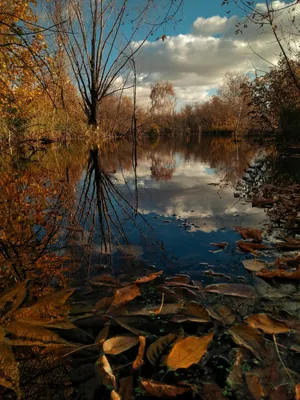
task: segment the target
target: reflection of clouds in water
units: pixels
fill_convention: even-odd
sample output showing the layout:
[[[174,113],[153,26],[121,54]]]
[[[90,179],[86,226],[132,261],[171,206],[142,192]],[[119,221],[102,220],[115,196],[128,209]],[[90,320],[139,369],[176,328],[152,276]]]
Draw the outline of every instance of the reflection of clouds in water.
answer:
[[[174,214],[179,218],[186,220],[188,224],[187,229],[191,232],[195,232],[199,230],[203,232],[212,232],[225,227],[241,224],[248,226],[252,226],[260,224],[264,218],[264,212],[252,208],[251,204],[238,201],[233,197],[233,190],[229,187],[225,187],[219,190],[219,186],[208,185],[213,182],[220,182],[217,174],[205,163],[189,161],[185,163],[179,160],[172,178],[169,182],[152,180],[150,168],[151,164],[151,158],[140,161],[137,172],[139,177],[140,201],[140,210],[144,215],[153,212],[164,217],[169,217]],[[134,175],[132,171],[124,171],[124,176],[130,188],[134,188]],[[122,176],[120,173],[116,176],[121,180]],[[196,225],[189,225],[192,223]]]

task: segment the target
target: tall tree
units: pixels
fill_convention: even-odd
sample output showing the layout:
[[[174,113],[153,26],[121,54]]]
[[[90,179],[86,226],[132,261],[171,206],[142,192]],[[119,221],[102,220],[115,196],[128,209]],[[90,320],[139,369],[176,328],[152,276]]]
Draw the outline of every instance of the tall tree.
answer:
[[[165,34],[163,28],[168,22],[173,21],[184,0],[91,0],[87,1],[77,0],[49,0],[46,4],[54,24],[66,21],[60,33],[60,44],[64,49],[70,64],[73,78],[76,82],[81,96],[84,110],[90,125],[98,126],[98,106],[104,98],[134,85],[135,58],[149,38],[156,35],[165,39]]]

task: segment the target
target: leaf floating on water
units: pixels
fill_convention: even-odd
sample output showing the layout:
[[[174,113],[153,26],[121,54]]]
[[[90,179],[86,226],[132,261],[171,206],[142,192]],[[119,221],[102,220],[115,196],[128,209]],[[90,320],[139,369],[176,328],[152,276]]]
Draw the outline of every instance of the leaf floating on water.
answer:
[[[215,284],[207,286],[205,289],[206,292],[211,292],[220,294],[225,295],[238,297],[245,298],[255,298],[256,296],[256,292],[254,288],[252,286],[244,284],[231,284],[223,283],[221,284]]]
[[[199,362],[205,354],[210,343],[213,338],[214,334],[212,333],[208,335],[200,337],[195,336],[191,336],[177,342],[173,347],[166,360],[167,365],[170,369],[175,370],[181,368],[187,368],[194,364]]]
[[[192,301],[186,304],[186,314],[189,315],[193,316],[203,321],[204,322],[208,322],[210,319],[208,311],[200,304],[196,302]]]
[[[114,297],[110,309],[115,308],[117,308],[131,301],[136,298],[136,297],[141,295],[141,292],[139,288],[136,284],[132,284],[134,285],[127,286],[122,288],[115,291]]]
[[[295,271],[292,271],[280,268],[279,268],[271,270],[265,269],[264,269],[256,273],[256,275],[262,277],[266,279],[280,278],[283,279],[300,280],[300,268]]]
[[[236,325],[229,330],[229,332],[232,336],[234,341],[239,345],[249,350],[259,359],[263,358],[266,352],[265,349],[264,340],[260,334],[258,330],[255,329],[250,326],[244,325]]]
[[[261,250],[268,249],[270,248],[265,245],[260,243],[255,243],[243,241],[238,241],[237,244],[240,249],[246,252],[249,252],[256,255],[257,254],[257,250]]]
[[[190,388],[183,387],[165,384],[151,380],[146,379],[142,379],[141,381],[141,385],[146,392],[155,397],[161,398],[165,397],[169,398],[173,398],[188,392],[190,391]]]
[[[139,339],[140,344],[137,356],[133,364],[133,370],[137,370],[143,365],[144,361],[144,356],[146,343],[146,339],[144,336],[140,336]]]
[[[242,262],[244,266],[247,270],[255,272],[259,271],[263,269],[268,265],[264,260],[252,259],[250,260],[246,260],[242,261]]]
[[[251,239],[255,241],[256,242],[261,242],[262,240],[262,231],[258,229],[254,228],[249,228],[235,227],[235,228],[242,237],[244,240]]]
[[[104,353],[108,354],[113,355],[119,354],[135,346],[139,343],[139,341],[138,337],[134,336],[117,336],[106,340],[103,344],[103,349]]]
[[[160,338],[155,342],[150,345],[148,349],[146,354],[147,358],[149,361],[153,366],[157,366],[159,364],[162,357],[167,351],[171,345],[175,343],[175,342],[178,338],[178,334],[172,333],[169,334],[164,336]]]
[[[105,355],[101,355],[95,364],[95,373],[97,381],[101,384],[107,386],[111,386],[116,389],[117,383],[116,384],[116,379],[114,375],[110,365]]]
[[[259,207],[272,206],[276,201],[275,199],[271,198],[266,198],[260,197],[262,198],[256,198],[252,200],[252,206],[255,207]]]
[[[166,279],[166,282],[174,282],[186,284],[190,285],[191,280],[190,276],[181,274],[183,275],[176,275]]]
[[[143,277],[139,278],[134,282],[137,284],[142,284],[150,282],[154,280],[158,277],[163,274],[163,270],[156,272],[148,276]]]
[[[270,334],[274,334],[285,333],[290,331],[290,328],[284,323],[276,320],[270,317],[269,315],[261,313],[262,314],[258,314],[247,317],[245,320],[251,327],[260,329],[266,333]]]
[[[213,246],[218,247],[222,249],[225,249],[227,247],[228,243],[226,242],[222,242],[220,243],[209,243]]]

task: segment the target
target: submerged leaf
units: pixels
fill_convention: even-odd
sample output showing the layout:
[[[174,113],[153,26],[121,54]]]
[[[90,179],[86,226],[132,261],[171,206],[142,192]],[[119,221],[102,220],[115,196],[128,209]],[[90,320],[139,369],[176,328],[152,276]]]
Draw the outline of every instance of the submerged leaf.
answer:
[[[159,276],[163,274],[163,270],[156,272],[148,276],[143,277],[139,278],[134,282],[137,284],[142,284],[150,282],[154,280],[159,277]]]
[[[139,343],[139,341],[138,337],[134,336],[117,336],[106,340],[103,344],[103,349],[104,353],[108,354],[113,355],[119,354],[135,346]]]
[[[266,268],[267,264],[265,261],[256,259],[253,259],[249,260],[245,260],[242,262],[245,268],[250,271],[256,272],[261,270],[265,268]]]
[[[101,355],[95,364],[95,373],[97,381],[101,384],[107,386],[111,386],[115,389],[117,385],[116,380],[110,365],[105,355]]]
[[[290,331],[289,327],[284,323],[276,320],[270,317],[269,315],[261,313],[262,314],[258,314],[247,317],[245,320],[251,327],[260,329],[264,331],[266,333],[272,334],[285,333]]]
[[[181,395],[190,391],[190,388],[164,384],[162,383],[147,379],[142,379],[141,381],[141,385],[145,391],[151,395],[152,396],[160,398],[164,397],[171,398]]]
[[[147,358],[152,365],[154,366],[158,365],[160,361],[162,356],[164,355],[171,345],[175,343],[175,342],[178,338],[178,334],[174,333],[171,333],[167,335],[159,338],[156,342],[152,343],[149,347],[146,354]]]
[[[211,292],[220,294],[224,295],[233,296],[244,298],[255,298],[256,296],[256,292],[254,288],[252,286],[244,284],[229,284],[223,283],[221,284],[215,284],[207,286],[205,289],[206,292]]]
[[[177,342],[173,347],[166,360],[167,366],[171,369],[175,370],[179,368],[187,368],[193,364],[198,363],[205,354],[210,343],[213,338],[214,334],[212,333],[208,335],[201,337],[191,336]]]

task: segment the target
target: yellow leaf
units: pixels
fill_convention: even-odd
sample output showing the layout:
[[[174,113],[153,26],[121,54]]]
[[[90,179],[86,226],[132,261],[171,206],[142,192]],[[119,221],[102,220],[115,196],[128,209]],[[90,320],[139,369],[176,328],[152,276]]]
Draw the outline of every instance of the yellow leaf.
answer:
[[[262,314],[258,314],[247,317],[245,320],[251,327],[260,329],[264,331],[266,333],[272,334],[285,333],[290,331],[290,330],[286,324],[278,321],[272,318],[266,314],[260,313]]]
[[[141,385],[145,391],[151,395],[152,396],[160,398],[163,397],[168,397],[170,398],[179,396],[190,391],[190,388],[164,384],[162,383],[146,379],[142,379],[141,381]]]
[[[134,336],[117,336],[106,340],[103,344],[103,349],[104,353],[108,354],[113,355],[119,354],[135,346],[139,343],[139,341],[138,337]]]
[[[140,336],[139,339],[140,344],[138,353],[136,358],[133,364],[133,370],[137,370],[138,369],[143,365],[144,361],[143,361],[145,350],[146,343],[146,339],[144,336]]]
[[[107,386],[111,386],[115,388],[116,388],[117,384],[116,383],[116,379],[114,375],[110,365],[105,355],[101,355],[103,356],[100,356],[95,365],[95,372],[96,378],[99,383],[104,385]]]
[[[209,344],[213,338],[213,333],[202,337],[191,336],[184,339],[176,343],[169,354],[166,361],[168,368],[175,370],[179,368],[187,368],[192,365],[199,362],[206,352]]]
[[[117,308],[129,302],[138,296],[142,294],[139,288],[136,284],[132,284],[134,285],[127,286],[123,288],[116,290],[114,296],[110,309],[115,308]]]

